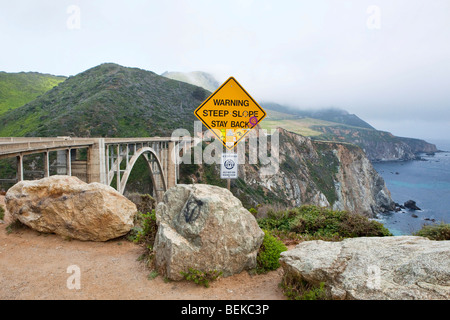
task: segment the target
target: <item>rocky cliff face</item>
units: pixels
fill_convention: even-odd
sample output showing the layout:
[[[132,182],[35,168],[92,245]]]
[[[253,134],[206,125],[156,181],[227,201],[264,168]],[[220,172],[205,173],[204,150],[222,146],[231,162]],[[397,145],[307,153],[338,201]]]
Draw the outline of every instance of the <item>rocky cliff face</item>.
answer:
[[[386,161],[409,160],[416,159],[419,153],[437,152],[438,150],[435,145],[419,139],[397,137],[388,132],[365,128],[349,127],[325,126],[313,126],[314,129],[323,133],[320,137],[321,140],[325,140],[351,143],[359,146],[363,149],[370,161]]]
[[[330,207],[336,210],[346,210],[372,216],[376,213],[394,209],[394,204],[382,178],[376,171],[362,149],[356,146],[344,143],[315,141],[297,134],[279,128],[279,163],[275,163],[274,159],[269,163],[248,164],[249,150],[241,150],[241,157],[246,157],[246,164],[239,167],[239,178],[233,182],[232,192],[248,206],[254,206],[260,203],[280,203],[289,207],[307,204]],[[210,183],[202,173],[192,178],[198,182],[205,182]],[[199,168],[198,172],[205,172],[204,168]],[[271,150],[270,138],[268,150]]]
[[[438,150],[434,144],[430,144],[423,140],[407,138],[396,138],[395,141],[363,141],[359,144],[363,149],[371,161],[394,161],[401,160],[401,161],[417,159],[419,153],[436,153]]]

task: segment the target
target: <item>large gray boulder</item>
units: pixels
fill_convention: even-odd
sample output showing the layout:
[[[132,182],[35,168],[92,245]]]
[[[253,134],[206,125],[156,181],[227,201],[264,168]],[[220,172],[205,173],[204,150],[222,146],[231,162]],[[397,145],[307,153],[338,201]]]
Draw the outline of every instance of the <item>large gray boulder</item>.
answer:
[[[450,241],[432,241],[426,238],[411,236],[399,236],[395,237],[350,238],[339,242],[309,241],[301,243],[292,250],[281,253],[280,262],[286,274],[295,279],[302,279],[317,286],[321,281],[325,283],[330,298],[335,299],[379,300],[384,299],[393,299],[397,300],[416,299],[426,300],[435,299],[450,299]]]
[[[67,176],[52,176],[41,180],[27,181],[21,181],[9,189],[5,197],[7,208],[13,219],[17,219],[24,224],[40,232],[57,234],[62,236],[80,240],[105,241],[122,236],[129,232],[133,226],[134,217],[137,211],[136,205],[123,196],[111,187],[98,183],[88,184],[75,177]]]
[[[158,271],[172,280],[179,280],[183,278],[180,272],[186,272],[191,268],[206,272],[215,270],[223,272],[223,277],[239,273],[244,270],[256,267],[256,257],[264,235],[252,214],[242,206],[241,202],[227,189],[209,185],[197,184],[195,185],[179,185],[168,190],[164,196],[164,200],[157,205],[156,212],[158,230],[154,245],[155,263]]]

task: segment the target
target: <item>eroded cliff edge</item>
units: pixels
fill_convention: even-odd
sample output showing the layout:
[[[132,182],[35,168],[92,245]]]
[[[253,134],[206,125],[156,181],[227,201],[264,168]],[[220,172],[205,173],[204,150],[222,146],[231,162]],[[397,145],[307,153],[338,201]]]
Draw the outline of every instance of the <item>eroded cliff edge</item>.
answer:
[[[246,157],[246,164],[239,166],[239,179],[234,180],[232,184],[232,191],[248,208],[263,203],[278,204],[288,207],[293,207],[310,204],[332,208],[336,210],[345,210],[371,216],[377,213],[393,210],[395,205],[382,177],[376,172],[367,156],[360,147],[346,143],[315,141],[295,133],[279,128],[279,163],[274,163],[275,159],[272,154],[271,137],[268,138],[268,152],[269,160],[266,164],[258,157],[258,164],[248,164],[249,153],[248,144],[239,150],[241,157]],[[186,174],[182,178],[184,183],[207,183],[223,185],[225,180],[216,179],[219,175],[220,166],[192,165],[189,170],[181,170]],[[258,139],[257,136],[250,139]]]

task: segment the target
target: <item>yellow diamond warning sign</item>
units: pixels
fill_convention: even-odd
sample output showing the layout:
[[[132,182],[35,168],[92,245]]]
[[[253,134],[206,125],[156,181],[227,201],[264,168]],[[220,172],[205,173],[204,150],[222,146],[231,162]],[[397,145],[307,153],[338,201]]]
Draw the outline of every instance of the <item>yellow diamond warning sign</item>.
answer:
[[[265,118],[266,113],[258,104],[234,78],[231,77],[221,86],[195,110],[195,114],[203,123],[224,144],[227,149],[232,149],[254,128]]]

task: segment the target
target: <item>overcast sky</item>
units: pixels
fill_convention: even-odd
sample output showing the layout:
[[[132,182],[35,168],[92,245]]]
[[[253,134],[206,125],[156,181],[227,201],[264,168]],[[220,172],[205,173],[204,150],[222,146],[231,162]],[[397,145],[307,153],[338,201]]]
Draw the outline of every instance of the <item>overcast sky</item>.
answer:
[[[450,1],[446,0],[348,0],[272,1],[268,0],[186,1],[160,0],[156,1],[34,0],[0,1],[0,70],[8,72],[35,71],[60,75],[74,75],[104,62],[114,62],[125,66],[142,68],[160,74],[165,71],[204,71],[212,73],[221,83],[233,75],[257,101],[272,101],[304,108],[339,107],[356,114],[379,129],[389,131],[397,135],[430,139],[437,138],[450,139]]]

